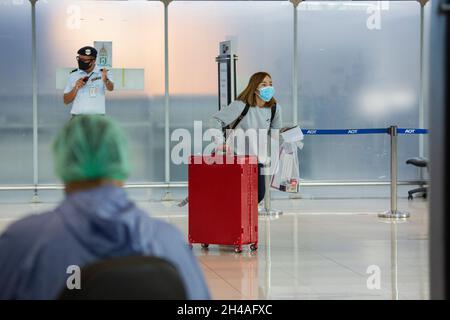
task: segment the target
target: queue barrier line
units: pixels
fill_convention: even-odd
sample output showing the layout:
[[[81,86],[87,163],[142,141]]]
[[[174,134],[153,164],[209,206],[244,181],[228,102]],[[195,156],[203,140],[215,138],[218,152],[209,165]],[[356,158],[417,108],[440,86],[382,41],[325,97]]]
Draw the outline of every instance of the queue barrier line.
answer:
[[[302,129],[302,133],[305,135],[356,135],[379,134],[388,134],[390,137],[391,152],[390,153],[390,171],[391,181],[390,185],[391,193],[390,209],[378,215],[380,218],[394,220],[403,220],[410,217],[410,213],[398,211],[397,206],[397,142],[398,144],[397,138],[399,134],[404,135],[409,135],[428,134],[430,130],[422,128],[399,128],[396,126],[391,126],[388,128],[373,128],[351,129]],[[264,208],[259,215],[278,215],[283,213],[279,210],[275,210],[271,209],[270,183],[267,175],[265,180],[266,188],[266,194],[264,200]]]

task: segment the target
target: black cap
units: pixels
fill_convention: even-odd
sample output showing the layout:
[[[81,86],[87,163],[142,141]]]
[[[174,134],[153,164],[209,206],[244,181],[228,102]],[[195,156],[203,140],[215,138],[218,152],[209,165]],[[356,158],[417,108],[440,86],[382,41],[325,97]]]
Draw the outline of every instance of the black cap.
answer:
[[[80,55],[90,56],[97,57],[97,50],[93,47],[89,46],[85,46],[85,47],[80,48],[77,53]]]

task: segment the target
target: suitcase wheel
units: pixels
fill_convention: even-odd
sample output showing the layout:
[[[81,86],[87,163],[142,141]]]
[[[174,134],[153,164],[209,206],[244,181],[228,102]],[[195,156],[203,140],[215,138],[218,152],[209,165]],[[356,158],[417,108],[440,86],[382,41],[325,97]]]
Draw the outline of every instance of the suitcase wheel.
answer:
[[[190,250],[191,249],[192,250],[193,249],[193,245],[190,243],[188,245]]]
[[[240,245],[236,245],[234,248],[234,252],[237,253],[241,253],[242,251],[242,246]]]
[[[250,247],[251,252],[252,251],[256,251],[258,249],[258,245],[255,243],[256,244],[251,244]]]
[[[209,244],[203,243],[202,242],[201,246],[203,249],[207,249],[209,246]]]

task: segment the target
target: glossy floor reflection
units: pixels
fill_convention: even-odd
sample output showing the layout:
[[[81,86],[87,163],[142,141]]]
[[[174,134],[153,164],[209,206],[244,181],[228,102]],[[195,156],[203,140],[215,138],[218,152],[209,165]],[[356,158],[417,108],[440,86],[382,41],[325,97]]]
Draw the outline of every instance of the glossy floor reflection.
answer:
[[[197,245],[193,249],[203,269],[214,299],[429,299],[428,250],[428,215],[427,202],[421,199],[411,201],[399,200],[399,209],[410,212],[412,216],[405,222],[393,224],[379,219],[376,214],[388,209],[389,199],[303,200],[275,200],[272,206],[284,211],[278,218],[259,217],[259,250],[251,253],[246,246],[241,254],[234,253],[232,247],[211,245],[207,251]],[[187,235],[187,208],[177,208],[174,202],[141,202],[138,206],[175,225]],[[0,205],[0,232],[11,222],[27,213],[42,211],[54,205]],[[372,270],[379,271],[379,290]]]

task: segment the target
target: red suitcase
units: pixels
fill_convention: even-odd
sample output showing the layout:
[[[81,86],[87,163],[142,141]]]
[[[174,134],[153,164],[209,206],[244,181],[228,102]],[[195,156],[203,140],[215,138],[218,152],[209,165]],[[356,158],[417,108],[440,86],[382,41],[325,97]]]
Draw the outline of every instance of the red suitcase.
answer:
[[[240,253],[243,245],[249,244],[252,251],[257,250],[258,240],[258,204],[257,200],[258,184],[258,167],[256,158],[248,156],[230,156],[234,161],[230,165],[223,157],[223,164],[212,164],[211,156],[191,156],[188,171],[189,223],[189,244],[200,243],[206,249],[210,244],[233,245],[235,252]]]

